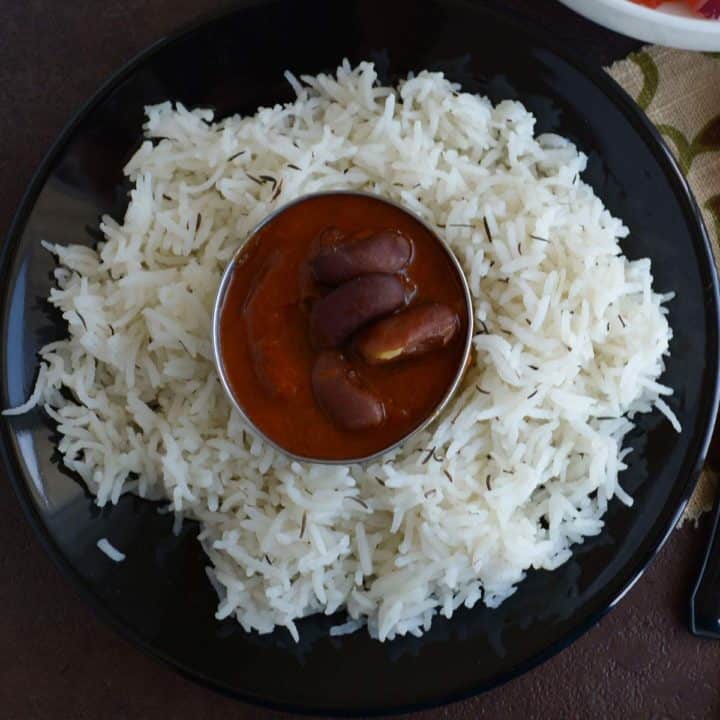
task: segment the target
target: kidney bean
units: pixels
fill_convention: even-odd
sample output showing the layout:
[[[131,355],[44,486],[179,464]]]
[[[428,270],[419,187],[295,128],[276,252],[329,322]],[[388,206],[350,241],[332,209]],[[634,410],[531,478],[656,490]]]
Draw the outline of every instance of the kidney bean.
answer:
[[[370,273],[393,273],[402,269],[410,260],[412,253],[412,246],[410,240],[398,232],[390,230],[385,230],[366,237],[344,240],[333,234],[323,233],[320,246],[316,251],[310,261],[315,277],[322,284],[337,285],[358,276]],[[328,237],[332,238],[331,242],[326,241]]]
[[[337,347],[356,330],[370,321],[395,310],[403,305],[406,299],[403,284],[396,276],[385,274],[369,274],[358,277],[343,284],[315,303],[312,309],[310,319],[311,334],[314,344],[320,348]]]
[[[317,402],[335,424],[342,429],[355,431],[376,427],[385,420],[384,404],[364,386],[361,379],[339,352],[323,351],[317,358],[313,367],[311,379],[313,392]]]
[[[457,315],[450,307],[437,303],[428,303],[415,306],[381,320],[367,328],[356,340],[355,347],[363,359],[370,364],[382,364],[421,354],[448,345],[459,329],[460,323]]]

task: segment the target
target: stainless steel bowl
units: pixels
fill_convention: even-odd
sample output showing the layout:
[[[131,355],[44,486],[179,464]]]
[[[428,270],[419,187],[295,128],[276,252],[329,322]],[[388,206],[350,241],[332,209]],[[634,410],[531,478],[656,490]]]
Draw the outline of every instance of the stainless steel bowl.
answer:
[[[212,338],[215,364],[222,384],[232,403],[245,422],[252,430],[278,451],[295,460],[330,465],[338,465],[369,462],[394,449],[425,428],[436,419],[459,387],[467,367],[473,333],[473,310],[471,297],[466,277],[455,255],[444,240],[423,220],[403,206],[378,195],[364,192],[342,190],[308,194],[300,197],[274,210],[249,232],[224,271],[218,290],[213,310],[212,327]],[[465,299],[467,316],[467,327],[462,356],[455,376],[444,396],[424,421],[400,439],[389,446],[367,456],[332,459],[317,458],[298,455],[284,448],[255,425],[233,392],[228,379],[221,350],[220,329],[220,321],[227,293],[234,267],[243,248],[262,228],[290,207],[312,198],[330,195],[348,195],[369,197],[395,207],[404,212],[426,228],[442,248],[450,259],[459,276]]]

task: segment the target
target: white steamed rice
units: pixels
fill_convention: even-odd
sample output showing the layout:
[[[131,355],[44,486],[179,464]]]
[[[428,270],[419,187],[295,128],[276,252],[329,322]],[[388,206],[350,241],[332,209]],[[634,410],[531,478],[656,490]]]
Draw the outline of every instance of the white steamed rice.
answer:
[[[114,562],[123,562],[126,558],[125,554],[116,548],[107,538],[103,537],[97,541],[96,545],[101,552]]]
[[[128,491],[166,500],[179,517],[197,517],[219,595],[218,619],[233,616],[247,629],[265,633],[283,625],[297,639],[296,619],[345,609],[349,619],[333,631],[336,635],[366,626],[380,640],[427,631],[436,612],[449,617],[458,606],[500,605],[531,568],[555,568],[570,557],[572,545],[600,532],[610,499],[632,504],[618,482],[633,414],[658,408],[677,423],[663,397],[673,392],[658,382],[672,334],[662,304],[672,296],[653,292],[650,260],[628,261],[617,243],[629,233],[580,178],[587,159],[570,142],[556,135],[533,136],[534,118],[519,102],[505,101],[495,106],[428,71],[407,79],[396,88],[379,86],[372,64],[342,65],[334,76],[288,78],[298,95],[295,102],[216,122],[211,111],[167,103],[147,108],[147,139],[124,169],[134,185],[124,221],[103,218],[104,241],[98,248],[47,246],[60,260],[50,298],[68,323],[69,338],[44,347],[37,389],[19,413],[41,402],[59,426],[64,463],[81,476],[102,506]],[[474,363],[459,393],[438,421],[402,448],[367,466],[310,466],[291,461],[253,435],[233,411],[212,364],[211,309],[223,267],[248,231],[271,210],[305,193],[343,188],[373,191],[403,204],[444,233],[467,273],[475,307]]]

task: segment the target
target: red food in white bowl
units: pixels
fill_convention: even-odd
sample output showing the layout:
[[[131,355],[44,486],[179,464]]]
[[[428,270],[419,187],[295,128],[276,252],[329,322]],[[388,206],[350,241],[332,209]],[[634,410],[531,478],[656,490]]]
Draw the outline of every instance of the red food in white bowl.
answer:
[[[591,20],[612,30],[646,42],[684,49],[704,51],[720,51],[720,23],[714,19],[720,17],[720,0],[676,0],[672,2],[665,0],[559,0],[565,5]]]

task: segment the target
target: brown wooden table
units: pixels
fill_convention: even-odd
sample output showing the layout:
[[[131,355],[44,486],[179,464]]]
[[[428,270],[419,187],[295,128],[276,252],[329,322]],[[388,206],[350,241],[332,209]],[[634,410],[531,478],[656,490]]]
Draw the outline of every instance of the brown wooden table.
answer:
[[[93,720],[201,718],[267,719],[286,716],[241,704],[189,683],[120,639],[93,615],[46,557],[32,533],[6,480],[0,475],[0,718],[8,720],[56,719]],[[484,696],[414,716],[418,718],[506,718],[554,720],[558,718],[656,719],[720,718],[720,643],[696,639],[687,632],[688,597],[697,572],[708,527],[707,517],[698,527],[677,530],[650,569],[615,610],[575,644],[534,671]],[[5,233],[23,192],[42,157],[74,110],[95,91],[105,77],[150,43],[201,14],[229,4],[223,0],[0,0],[0,232]],[[528,16],[559,35],[592,62],[603,65],[630,52],[638,44],[580,20],[553,0],[486,0]]]

